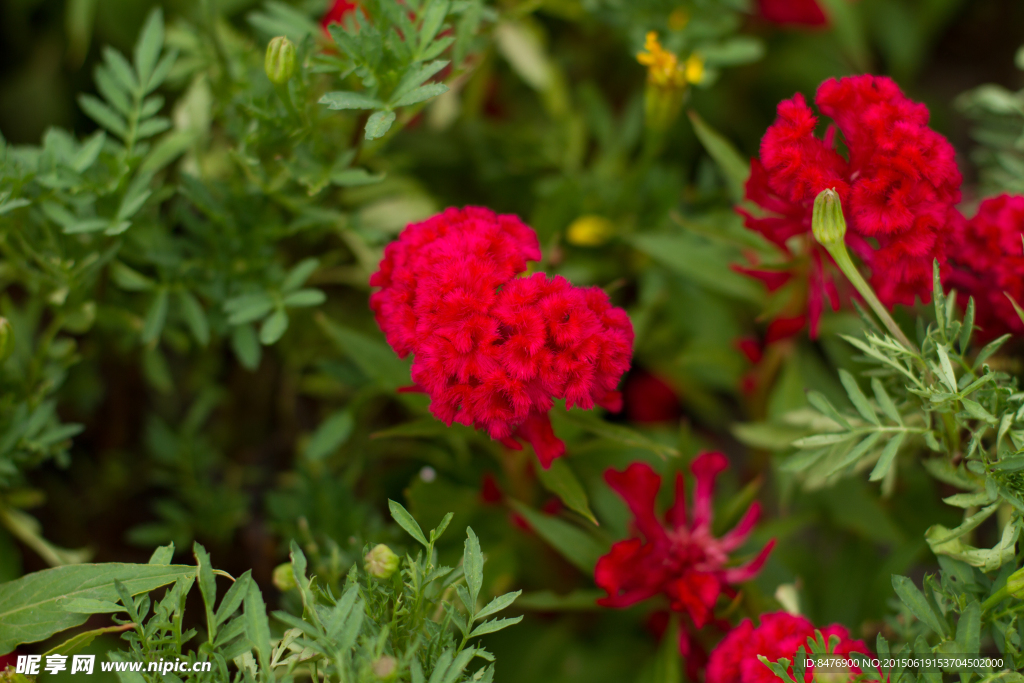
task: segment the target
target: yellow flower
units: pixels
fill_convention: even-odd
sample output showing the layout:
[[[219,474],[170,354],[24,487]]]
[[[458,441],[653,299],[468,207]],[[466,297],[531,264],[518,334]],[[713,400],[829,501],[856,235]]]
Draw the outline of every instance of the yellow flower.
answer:
[[[637,55],[637,60],[640,64],[648,67],[648,80],[653,84],[663,87],[674,87],[681,88],[686,85],[686,75],[684,69],[678,62],[677,56],[673,53],[667,51],[661,46],[656,32],[647,32],[644,50]]]
[[[614,225],[609,219],[596,215],[585,215],[576,219],[569,227],[567,231],[567,241],[571,244],[578,246],[598,246],[605,243],[614,235],[615,229]]]
[[[689,83],[695,84],[700,83],[704,75],[704,59],[700,56],[696,54],[692,54],[686,61],[683,68],[684,72],[685,80]]]

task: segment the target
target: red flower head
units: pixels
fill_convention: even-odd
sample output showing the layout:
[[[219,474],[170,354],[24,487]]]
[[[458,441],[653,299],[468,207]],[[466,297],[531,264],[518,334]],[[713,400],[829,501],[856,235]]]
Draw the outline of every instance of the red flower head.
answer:
[[[826,25],[829,21],[815,0],[758,0],[758,8],[762,17],[771,22],[779,24],[792,24],[817,27]]]
[[[351,12],[358,8],[358,3],[351,0],[333,0],[331,7],[321,20],[320,25],[326,35],[327,27],[331,24],[336,23],[340,24],[344,22],[344,17]]]
[[[535,233],[513,215],[497,215],[486,208],[470,207],[462,209],[451,208],[423,222],[409,225],[387,248],[379,269],[369,283],[382,289],[369,297],[378,323],[391,346],[401,358],[413,352],[412,380],[431,397],[431,412],[447,424],[457,422],[482,429],[511,448],[522,448],[513,436],[531,443],[545,469],[564,452],[564,445],[554,434],[547,414],[555,399],[565,399],[568,407],[621,409],[622,400],[615,388],[630,362],[634,331],[624,310],[613,306],[601,288],[577,288],[563,278],[540,273],[521,278],[528,260],[539,260],[541,254]]]
[[[1010,300],[1010,296],[1019,305],[1024,306],[1024,247],[1021,242],[1024,235],[1024,197],[1004,195],[982,201],[976,216],[968,221],[961,221],[954,239],[954,246],[950,251],[950,260],[953,266],[948,283],[974,298],[976,307],[975,321],[981,329],[980,338],[991,339],[1006,333],[1024,334],[1024,327]]]
[[[635,369],[627,378],[624,388],[625,410],[630,421],[637,423],[658,423],[672,421],[678,419],[681,410],[679,397],[673,388],[658,376],[644,371]]]
[[[761,626],[754,627],[750,619],[745,619],[724,638],[712,652],[707,665],[705,683],[777,683],[778,679],[773,672],[758,659],[759,654],[774,662],[784,657],[793,661],[801,645],[809,654],[808,638],[815,638],[815,626],[804,617],[791,615],[784,611],[760,615]],[[861,640],[851,640],[847,629],[839,624],[820,629],[826,642],[834,635],[839,637],[840,641],[834,652],[837,657],[848,657],[853,653],[869,654],[869,650]],[[803,683],[810,683],[813,679],[813,667],[808,665]],[[855,666],[853,672],[861,673]]]
[[[667,526],[662,524],[655,511],[655,501],[662,479],[646,463],[633,463],[624,471],[606,470],[605,480],[626,502],[635,518],[635,528],[641,537],[615,543],[608,554],[600,558],[595,569],[595,581],[609,596],[599,599],[599,604],[610,607],[623,608],[659,594],[666,595],[674,612],[688,614],[696,628],[701,628],[711,620],[714,606],[720,594],[736,595],[732,585],[751,579],[761,568],[774,545],[771,540],[752,561],[742,567],[726,567],[730,553],[738,548],[747,538],[760,515],[760,503],[753,503],[736,527],[720,538],[712,536],[712,493],[715,477],[729,465],[724,455],[716,452],[700,454],[690,466],[696,481],[692,517],[687,514],[683,474],[677,474],[675,485],[675,502],[665,515]]]
[[[913,304],[915,296],[929,301],[933,258],[945,263],[945,245],[958,219],[954,205],[959,202],[961,177],[955,162],[953,148],[946,139],[928,127],[928,108],[906,98],[894,81],[886,77],[866,75],[827,80],[819,87],[815,100],[821,112],[835,120],[822,140],[814,135],[818,120],[800,93],[778,105],[777,118],[762,139],[760,158],[753,160],[745,197],[773,215],[759,219],[741,209],[747,227],[763,234],[790,259],[789,272],[805,271],[808,282],[807,312],[814,337],[826,297],[835,310],[839,305],[839,293],[831,274],[832,260],[810,235],[813,200],[822,189],[835,188],[841,198],[848,227],[846,242],[871,271],[871,283],[884,305]],[[755,278],[768,271],[773,278],[769,285],[779,287],[779,271],[748,270]],[[836,128],[841,134],[848,155],[842,156],[836,148]],[[793,250],[802,251],[806,256],[799,259]]]

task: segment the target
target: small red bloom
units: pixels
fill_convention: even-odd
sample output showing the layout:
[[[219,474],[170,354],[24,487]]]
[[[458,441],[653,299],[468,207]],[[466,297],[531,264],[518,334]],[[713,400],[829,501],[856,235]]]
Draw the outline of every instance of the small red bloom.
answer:
[[[659,377],[642,370],[634,370],[627,378],[623,391],[625,408],[628,419],[636,423],[658,423],[676,420],[680,414],[680,402],[675,390]]]
[[[0,657],[0,673],[4,672],[8,667],[15,668],[17,663],[17,652],[15,651]]]
[[[758,659],[759,654],[774,662],[783,657],[792,661],[802,645],[809,654],[808,638],[815,638],[815,626],[806,618],[781,612],[760,615],[761,626],[754,627],[750,619],[745,619],[724,638],[712,652],[707,665],[705,683],[776,683],[778,679],[773,672]],[[863,641],[851,639],[846,628],[840,625],[834,625],[820,629],[827,644],[832,635],[838,636],[840,641],[834,652],[837,657],[848,657],[853,653],[869,654],[869,650]],[[805,674],[804,683],[810,683],[813,679],[813,666],[808,666]],[[854,673],[861,672],[854,666]]]
[[[815,0],[758,0],[758,6],[760,13],[766,20],[779,24],[791,24],[817,27],[826,25],[829,21]]]
[[[615,388],[630,362],[633,337],[632,326],[624,310],[612,306],[607,295],[599,287],[577,288],[560,276],[550,277],[542,273],[519,278],[529,260],[539,260],[541,254],[535,233],[513,215],[499,215],[478,206],[461,209],[451,208],[423,222],[409,225],[385,250],[385,256],[369,284],[382,288],[370,296],[370,305],[390,345],[402,358],[413,352],[412,379],[431,399],[430,411],[447,424],[457,422],[482,429],[512,448],[521,448],[515,437],[530,442],[545,469],[564,452],[564,445],[553,432],[547,413],[556,398],[588,410],[596,404],[617,412],[623,401]]]
[[[331,24],[335,23],[342,24],[346,15],[358,8],[358,3],[351,0],[334,0],[331,7],[321,20],[321,26],[325,33],[327,32],[327,27]]]
[[[595,569],[595,583],[609,594],[598,603],[609,607],[623,608],[659,594],[667,596],[672,611],[688,614],[696,628],[701,628],[712,619],[714,606],[720,594],[736,595],[732,585],[749,580],[760,570],[774,545],[771,540],[750,563],[740,567],[726,567],[730,553],[738,548],[748,537],[760,514],[760,503],[753,503],[736,527],[721,538],[716,538],[711,534],[712,511],[712,493],[715,477],[729,465],[722,453],[703,453],[692,462],[691,469],[696,481],[691,519],[687,514],[683,474],[677,474],[675,484],[675,502],[665,515],[666,527],[655,513],[655,501],[662,479],[646,463],[632,463],[623,473],[608,469],[605,474],[606,481],[626,502],[635,518],[635,529],[642,538],[633,538],[615,543],[608,554],[599,559]]]
[[[974,297],[976,308],[975,322],[981,329],[979,335],[982,339],[991,339],[1006,333],[1024,334],[1024,325],[1017,314],[1008,296],[1024,307],[1024,247],[1021,242],[1024,235],[1024,197],[1004,195],[983,200],[975,217],[960,222],[950,254],[950,260],[953,266],[948,279],[949,283],[965,294]],[[966,304],[966,295],[961,303]]]
[[[959,201],[961,176],[955,162],[953,148],[946,139],[928,127],[929,112],[924,105],[907,100],[894,81],[886,77],[865,75],[828,80],[819,87],[815,100],[821,112],[835,121],[822,139],[814,135],[819,122],[800,93],[778,105],[777,118],[762,140],[759,160],[754,158],[745,196],[771,215],[758,218],[741,209],[747,227],[760,233],[777,245],[793,271],[802,274],[808,285],[806,310],[787,312],[792,318],[807,313],[814,337],[826,299],[835,310],[840,302],[832,260],[810,235],[812,205],[818,192],[832,187],[840,194],[848,227],[846,242],[871,271],[871,283],[884,305],[913,304],[915,297],[930,300],[932,260],[946,261],[946,245],[957,221],[955,206]],[[749,274],[764,279],[769,273],[776,288],[785,283],[776,271],[750,269]],[[836,147],[836,130],[840,132],[848,155],[842,156]]]

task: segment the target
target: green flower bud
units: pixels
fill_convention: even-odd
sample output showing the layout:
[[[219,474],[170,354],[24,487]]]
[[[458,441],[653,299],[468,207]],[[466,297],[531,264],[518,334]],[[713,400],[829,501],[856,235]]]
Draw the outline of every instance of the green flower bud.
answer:
[[[10,356],[14,346],[13,332],[11,324],[6,318],[0,317],[0,362],[4,361]]]
[[[816,240],[827,248],[834,245],[843,243],[846,231],[846,225],[839,196],[834,188],[821,191],[817,196],[814,203],[812,217],[812,232]]]
[[[295,46],[287,37],[279,36],[272,39],[268,45],[265,60],[265,71],[270,81],[278,86],[287,82],[295,72],[296,51]]]
[[[391,577],[397,569],[399,565],[400,559],[389,547],[383,544],[378,544],[365,556],[364,563],[364,567],[369,574],[380,579],[387,579]]]
[[[297,583],[295,578],[294,569],[290,563],[284,563],[279,565],[274,569],[272,579],[274,586],[280,591],[285,592],[297,587]]]
[[[1007,578],[1006,585],[1009,594],[1018,599],[1024,599],[1024,568],[1021,568],[1012,574]]]
[[[384,681],[393,679],[396,672],[398,663],[396,659],[389,655],[383,655],[374,661],[371,667],[376,679]]]

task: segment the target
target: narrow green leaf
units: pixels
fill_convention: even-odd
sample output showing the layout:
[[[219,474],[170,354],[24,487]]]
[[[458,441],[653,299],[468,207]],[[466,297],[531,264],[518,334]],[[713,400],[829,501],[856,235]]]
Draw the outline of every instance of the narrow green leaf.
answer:
[[[122,139],[126,138],[128,133],[127,124],[123,118],[94,96],[86,94],[81,94],[78,99],[79,105],[86,114],[96,122]]]
[[[894,589],[901,600],[920,621],[941,637],[944,638],[948,636],[948,629],[945,622],[934,612],[923,594],[914,584],[912,580],[906,577],[893,574],[892,583]]]
[[[957,653],[967,655],[975,655],[979,653],[980,647],[981,607],[979,602],[972,600],[961,613],[957,624],[955,640],[958,646]]]
[[[523,595],[515,604],[521,609],[558,612],[556,611],[587,611],[604,609],[597,602],[598,598],[607,597],[604,591],[589,589],[578,589],[568,594],[560,595],[548,590],[534,592]]]
[[[260,328],[259,339],[262,344],[268,346],[277,342],[284,334],[288,328],[289,320],[287,313],[283,308],[279,308],[264,320]]]
[[[160,336],[163,330],[165,324],[168,306],[168,292],[166,288],[161,287],[157,291],[153,300],[151,303],[146,315],[141,336],[142,341],[147,344],[155,342]]]
[[[627,446],[643,448],[652,452],[663,458],[676,457],[680,454],[677,449],[657,442],[634,430],[624,426],[607,422],[591,412],[578,410],[566,411],[552,411],[552,418],[557,422],[566,422],[586,430],[598,436]]]
[[[144,87],[148,84],[159,57],[164,41],[164,28],[161,8],[157,7],[151,11],[140,35],[134,51],[135,66],[139,81]]]
[[[975,360],[975,367],[978,368],[991,356],[999,350],[1005,342],[1009,340],[1012,336],[1011,334],[1006,334],[989,343],[981,350]]]
[[[346,408],[333,414],[325,420],[312,435],[304,451],[304,456],[311,461],[319,461],[332,454],[346,442],[351,434],[354,426],[354,421],[351,411]]]
[[[125,631],[128,627],[125,624],[99,628],[76,634],[67,640],[61,643],[44,653],[44,657],[52,655],[57,655],[68,656],[73,655],[89,645],[98,637],[111,633],[117,633]],[[124,611],[122,607],[120,611]]]
[[[106,140],[106,134],[102,130],[97,132],[89,138],[83,144],[76,155],[71,167],[77,172],[81,173],[92,167],[99,155]]]
[[[448,13],[450,8],[450,4],[449,0],[430,0],[422,16],[422,21],[418,39],[418,55],[424,53],[430,43],[435,37],[440,30]]]
[[[538,469],[538,477],[545,488],[556,494],[567,507],[580,514],[596,525],[598,523],[590,508],[586,492],[573,471],[564,458],[554,460],[549,469]]]
[[[475,607],[483,581],[483,557],[478,538],[471,528],[467,527],[467,538],[464,545],[463,568],[472,603],[466,606],[471,612],[475,614]]]
[[[521,616],[510,618],[505,618],[488,621],[476,626],[470,634],[471,638],[495,632],[505,628],[519,623],[523,618],[522,614]]]
[[[327,105],[329,109],[335,110],[350,109],[372,109],[383,107],[384,103],[377,99],[361,92],[357,92],[336,91],[324,94],[318,103]]]
[[[255,371],[259,366],[262,353],[256,332],[250,324],[236,326],[232,329],[231,340],[232,349],[242,366],[251,371]]]
[[[815,391],[809,391],[807,394],[807,399],[810,404],[820,412],[830,418],[838,425],[846,429],[852,429],[852,427],[845,417],[841,415],[822,393]]]
[[[579,528],[561,519],[538,512],[518,501],[512,500],[510,504],[552,548],[587,575],[592,575],[597,559],[606,553],[606,548],[594,538]]]
[[[732,143],[712,128],[694,111],[690,109],[689,116],[697,136],[708,153],[716,163],[724,176],[734,201],[741,201],[744,196],[746,182],[750,172],[750,162],[736,150]]]
[[[175,547],[173,542],[172,542],[164,546],[158,547],[152,554],[148,562],[149,565],[166,565],[170,564],[173,558]]]
[[[233,615],[241,605],[248,592],[251,579],[251,570],[247,570],[234,582],[225,594],[215,614],[215,623],[218,628]]]
[[[962,354],[966,354],[973,330],[975,317],[975,304],[972,296],[968,303],[959,338],[959,346]]]
[[[891,398],[878,378],[872,378],[871,382],[873,391],[877,401],[884,414],[891,420],[902,426],[903,424],[902,418],[899,412]]]
[[[248,588],[244,600],[244,617],[246,624],[246,635],[256,651],[262,670],[269,671],[271,649],[269,624],[266,611],[266,607],[259,589],[254,581],[248,581]]]
[[[370,140],[377,139],[383,136],[388,131],[395,120],[396,116],[395,111],[376,111],[368,118],[365,128],[365,139]]]
[[[411,536],[425,547],[429,547],[429,543],[423,533],[421,528],[405,507],[395,501],[388,499],[389,509],[394,520]]]
[[[317,306],[323,303],[326,299],[326,295],[319,289],[306,288],[286,294],[283,300],[283,304],[287,307],[308,307]]]
[[[936,349],[940,362],[941,375],[951,392],[956,393],[958,390],[957,380],[945,346],[941,344],[937,344]]]
[[[281,286],[281,291],[287,293],[300,288],[306,281],[316,270],[319,265],[319,259],[311,257],[303,260],[290,269]]]
[[[858,412],[864,419],[877,425],[881,424],[877,414],[865,395],[863,393],[852,374],[843,369],[839,370],[840,379],[852,403]]]
[[[967,413],[973,418],[981,420],[990,424],[994,424],[998,421],[990,412],[974,400],[963,398],[961,401]]]
[[[216,624],[214,618],[214,607],[216,600],[216,586],[215,577],[209,555],[203,546],[197,542],[193,544],[193,553],[197,563],[196,574],[205,609],[211,640],[216,636]]]
[[[375,380],[385,389],[393,389],[411,382],[408,366],[396,356],[394,352],[383,342],[338,324],[325,316],[317,314],[314,318],[326,334],[360,369],[368,377]]]
[[[443,94],[449,90],[448,86],[442,83],[430,83],[418,87],[396,99],[393,100],[388,104],[393,107],[407,106],[421,102]]]
[[[178,291],[177,296],[184,319],[192,335],[198,344],[205,347],[209,343],[210,335],[208,320],[205,311],[192,293],[184,289]]]
[[[508,607],[523,593],[519,590],[496,597],[483,608],[475,614],[475,619],[477,620],[486,618]]]
[[[870,451],[882,436],[882,432],[873,432],[868,435],[855,446],[824,474],[828,476],[844,469],[849,466],[854,464]]]
[[[878,481],[883,479],[888,472],[892,465],[900,447],[906,435],[906,432],[899,432],[888,441],[869,477],[869,481]]]

